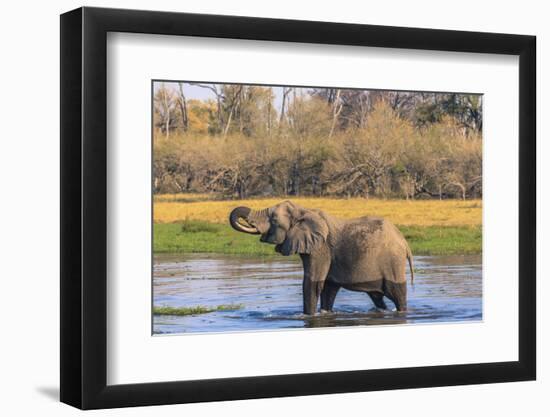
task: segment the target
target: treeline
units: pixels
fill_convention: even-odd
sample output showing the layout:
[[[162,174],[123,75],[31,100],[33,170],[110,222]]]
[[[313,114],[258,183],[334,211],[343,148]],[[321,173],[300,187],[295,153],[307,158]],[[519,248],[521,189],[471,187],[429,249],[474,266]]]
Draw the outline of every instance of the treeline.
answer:
[[[214,192],[225,198],[242,198],[267,195],[288,196],[298,195],[415,198],[479,198],[482,194],[482,120],[481,97],[476,95],[420,93],[356,90],[279,88],[237,85],[199,85],[212,91],[212,100],[188,100],[185,95],[186,83],[174,83],[156,89],[154,100],[154,193],[191,192]]]

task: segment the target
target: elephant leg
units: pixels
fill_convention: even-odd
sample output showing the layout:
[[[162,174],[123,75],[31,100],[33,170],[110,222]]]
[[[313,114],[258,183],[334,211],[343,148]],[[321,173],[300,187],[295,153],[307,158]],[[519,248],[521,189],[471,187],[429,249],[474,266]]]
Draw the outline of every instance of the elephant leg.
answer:
[[[307,315],[314,315],[317,310],[317,306],[318,302],[324,283],[320,281],[313,281],[304,279],[303,284],[303,313]]]
[[[328,311],[332,311],[335,299],[336,296],[341,286],[335,283],[334,283],[329,280],[327,280],[321,293],[321,310]]]
[[[407,311],[407,290],[406,283],[397,283],[389,281],[385,281],[385,294],[395,305],[397,311]]]
[[[387,308],[386,304],[383,299],[384,296],[385,295],[379,292],[370,291],[372,292],[367,292],[367,293],[373,302],[376,307],[376,308],[386,310]]]
[[[317,304],[327,276],[330,266],[330,257],[327,249],[327,253],[323,252],[319,252],[312,254],[301,254],[302,261],[304,269],[303,290],[303,312],[308,315],[315,314],[317,310]]]

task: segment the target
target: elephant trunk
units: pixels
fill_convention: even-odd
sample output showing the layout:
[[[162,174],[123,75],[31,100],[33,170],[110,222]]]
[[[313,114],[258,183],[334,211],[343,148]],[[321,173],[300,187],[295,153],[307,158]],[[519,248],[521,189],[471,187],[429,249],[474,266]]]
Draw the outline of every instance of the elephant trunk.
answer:
[[[250,208],[241,206],[242,207],[238,207],[231,211],[229,218],[229,221],[232,227],[237,231],[252,234],[260,234],[260,231],[255,227],[249,225],[245,225],[238,221],[241,219],[247,221],[252,211]]]

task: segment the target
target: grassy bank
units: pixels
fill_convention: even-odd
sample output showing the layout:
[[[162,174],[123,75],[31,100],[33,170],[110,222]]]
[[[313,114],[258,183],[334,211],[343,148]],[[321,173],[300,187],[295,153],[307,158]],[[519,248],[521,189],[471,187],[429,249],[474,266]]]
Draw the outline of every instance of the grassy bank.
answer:
[[[159,253],[163,252],[186,253],[218,253],[267,256],[276,254],[272,245],[260,243],[258,236],[248,235],[234,231],[229,225],[212,223],[204,221],[187,220],[179,223],[161,224],[154,224],[154,252]],[[481,231],[481,226],[398,226],[408,241],[414,255],[440,255],[481,253],[482,246]]]
[[[337,217],[350,218],[372,215],[385,217],[398,226],[407,239],[415,255],[469,254],[481,253],[482,247],[481,231],[482,211],[482,200],[391,200],[352,198],[347,199],[299,197],[290,200],[304,207],[321,209]],[[259,209],[272,206],[284,200],[284,198],[257,198],[245,200],[222,200],[215,194],[172,194],[154,196],[154,251],[158,253],[214,253],[268,256],[276,254],[272,245],[260,243],[258,237],[236,232],[228,225],[228,215],[233,208],[241,205]]]
[[[226,304],[210,307],[201,306],[185,307],[154,306],[153,311],[153,315],[169,315],[184,316],[191,315],[204,314],[219,311],[229,311],[238,310],[244,307],[242,304]]]

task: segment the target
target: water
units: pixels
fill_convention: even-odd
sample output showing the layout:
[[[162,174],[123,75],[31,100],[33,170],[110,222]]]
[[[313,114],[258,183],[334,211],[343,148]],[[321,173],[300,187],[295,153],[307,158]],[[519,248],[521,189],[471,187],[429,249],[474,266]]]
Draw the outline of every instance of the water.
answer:
[[[276,257],[267,259],[215,254],[197,254],[175,255],[155,255],[153,289],[155,306],[188,307],[201,305],[213,307],[224,304],[243,304],[241,309],[186,316],[153,316],[153,334],[243,331],[342,326],[476,321],[482,320],[482,279],[481,256],[415,256],[415,282],[412,288],[408,282],[408,310],[404,313],[376,310],[367,294],[341,289],[336,297],[334,312],[315,316],[303,316],[302,311],[302,267],[299,259]],[[386,298],[388,308],[395,308]]]

